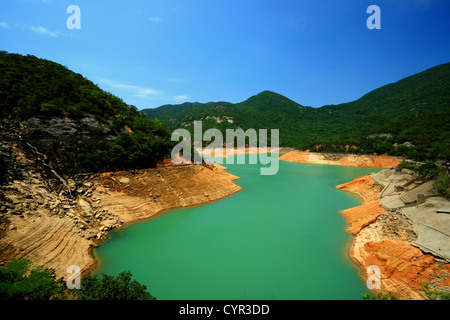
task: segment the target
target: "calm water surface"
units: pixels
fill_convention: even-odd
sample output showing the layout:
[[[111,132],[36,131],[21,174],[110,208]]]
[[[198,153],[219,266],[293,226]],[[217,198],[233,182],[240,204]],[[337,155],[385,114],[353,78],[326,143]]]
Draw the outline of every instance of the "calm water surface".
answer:
[[[150,293],[160,299],[361,299],[361,294],[366,291],[358,269],[348,258],[347,249],[351,236],[345,231],[346,219],[337,211],[360,204],[360,200],[351,194],[333,188],[376,169],[291,163],[281,161],[278,174],[271,176],[260,176],[259,165],[226,164],[229,172],[243,178],[235,182],[243,187],[243,191],[222,200],[198,207],[172,210],[150,220],[133,224],[119,231],[111,233],[113,239],[98,247],[96,251],[101,263],[96,272],[116,275],[120,272],[130,270],[134,278],[146,285]]]

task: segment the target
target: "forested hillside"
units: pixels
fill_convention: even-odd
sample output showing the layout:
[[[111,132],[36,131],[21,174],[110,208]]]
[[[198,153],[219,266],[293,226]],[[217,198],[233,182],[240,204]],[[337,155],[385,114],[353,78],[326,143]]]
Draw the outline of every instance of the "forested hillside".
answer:
[[[222,130],[229,128],[280,129],[280,145],[312,150],[363,153],[386,153],[405,156],[416,160],[439,159],[443,160],[450,158],[450,63],[446,63],[377,89],[352,102],[315,108],[303,106],[281,95],[268,91],[256,95],[241,103],[233,104],[225,102],[195,103],[185,103],[181,105],[167,105],[154,109],[141,110],[149,119],[159,119],[168,125],[169,129],[184,128],[192,130],[193,120],[202,120],[204,130],[213,127]]]
[[[68,173],[92,171],[142,168],[155,166],[157,161],[162,159],[171,152],[170,134],[165,125],[156,120],[149,120],[139,113],[135,107],[126,104],[120,98],[102,90],[89,80],[59,64],[29,55],[10,54],[3,51],[0,54],[0,121],[3,127],[2,134],[3,139],[14,137],[13,132],[20,133],[24,139],[31,142],[40,150],[50,156],[53,163],[57,164],[58,168]]]

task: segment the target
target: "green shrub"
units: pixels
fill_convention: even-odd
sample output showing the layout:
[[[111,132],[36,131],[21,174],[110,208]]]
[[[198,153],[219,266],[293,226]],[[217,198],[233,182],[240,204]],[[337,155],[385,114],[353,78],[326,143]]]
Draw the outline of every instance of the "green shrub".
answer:
[[[404,161],[403,161],[398,165],[398,169],[407,169],[415,171],[421,174],[421,175],[425,175],[432,178],[437,176],[439,172],[439,170],[437,166],[434,162],[430,161],[422,164],[418,164],[408,163]]]
[[[120,273],[117,277],[103,274],[100,277],[89,274],[85,275],[81,280],[81,289],[73,289],[74,296],[79,300],[156,300],[156,298],[146,291],[147,287],[132,279],[132,275],[130,271]]]
[[[5,267],[0,268],[0,300],[65,300],[66,298],[64,291],[66,287],[65,283],[62,278],[56,279],[55,270],[51,269],[46,269],[39,266],[31,266],[31,261],[26,259],[14,259]]]
[[[422,283],[423,289],[427,297],[427,300],[450,300],[450,294],[449,292],[445,292],[441,290],[435,289],[430,289],[429,284],[426,283]]]
[[[389,291],[385,293],[381,292],[379,292],[376,294],[370,293],[362,294],[362,298],[365,300],[400,300],[399,298],[395,296],[392,292]]]
[[[446,172],[440,174],[439,175],[436,180],[434,187],[436,191],[437,194],[444,197],[448,199],[450,199],[450,175]]]

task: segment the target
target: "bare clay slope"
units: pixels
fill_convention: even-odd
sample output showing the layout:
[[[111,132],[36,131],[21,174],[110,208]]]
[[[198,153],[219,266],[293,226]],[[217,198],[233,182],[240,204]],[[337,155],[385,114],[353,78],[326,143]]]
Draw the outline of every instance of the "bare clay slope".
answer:
[[[400,198],[406,193],[410,195],[415,190],[421,192],[429,185],[411,172],[392,169],[364,176],[347,183],[337,186],[338,189],[354,193],[360,196],[364,203],[359,206],[341,211],[348,221],[348,231],[354,236],[350,254],[353,260],[360,266],[363,277],[366,281],[368,276],[366,271],[369,266],[376,266],[380,268],[381,278],[381,291],[390,291],[400,298],[416,300],[427,299],[421,283],[428,283],[431,288],[450,292],[450,245],[450,233],[447,226],[450,222],[450,216],[436,212],[441,208],[449,207],[449,201],[443,198],[435,196],[427,192],[425,202],[404,203]],[[431,237],[434,241],[425,241]],[[438,232],[440,237],[435,237]]]
[[[13,153],[23,175],[20,180],[15,180],[1,188],[2,194],[0,205],[2,212],[0,239],[1,264],[5,264],[13,258],[26,258],[31,260],[33,264],[55,269],[58,277],[67,277],[67,268],[72,265],[78,265],[83,273],[95,266],[96,262],[91,253],[92,248],[105,239],[108,231],[121,226],[125,223],[149,218],[168,209],[198,205],[217,200],[237,192],[242,189],[232,182],[236,177],[215,166],[190,165],[182,166],[162,166],[130,172],[126,171],[96,174],[77,175],[68,181],[75,194],[74,198],[70,198],[60,182],[40,167],[31,154],[21,150],[20,145],[12,143],[14,149]]]

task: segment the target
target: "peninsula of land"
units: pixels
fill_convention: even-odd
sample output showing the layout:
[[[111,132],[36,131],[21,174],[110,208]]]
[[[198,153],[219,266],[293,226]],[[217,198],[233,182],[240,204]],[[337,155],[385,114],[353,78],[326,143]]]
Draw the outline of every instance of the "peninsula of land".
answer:
[[[351,166],[356,167],[379,168],[389,168],[396,167],[401,162],[402,158],[400,157],[395,157],[387,155],[369,155],[345,153],[323,153],[293,150],[282,155],[279,159],[285,161],[301,163],[307,163],[331,165]]]
[[[180,165],[160,164],[156,168],[139,170],[78,175],[67,181],[75,196],[71,198],[58,190],[24,153],[20,153],[19,160],[23,166],[29,165],[29,170],[24,172],[24,179],[15,181],[2,188],[5,200],[0,203],[0,208],[4,213],[5,220],[0,231],[0,264],[4,265],[14,258],[30,259],[33,264],[54,269],[58,277],[68,278],[67,268],[72,265],[78,266],[83,274],[94,268],[97,262],[92,253],[92,249],[106,239],[109,231],[139,220],[150,218],[168,210],[204,204],[229,196],[242,189],[232,182],[239,178],[228,173],[220,165]]]

